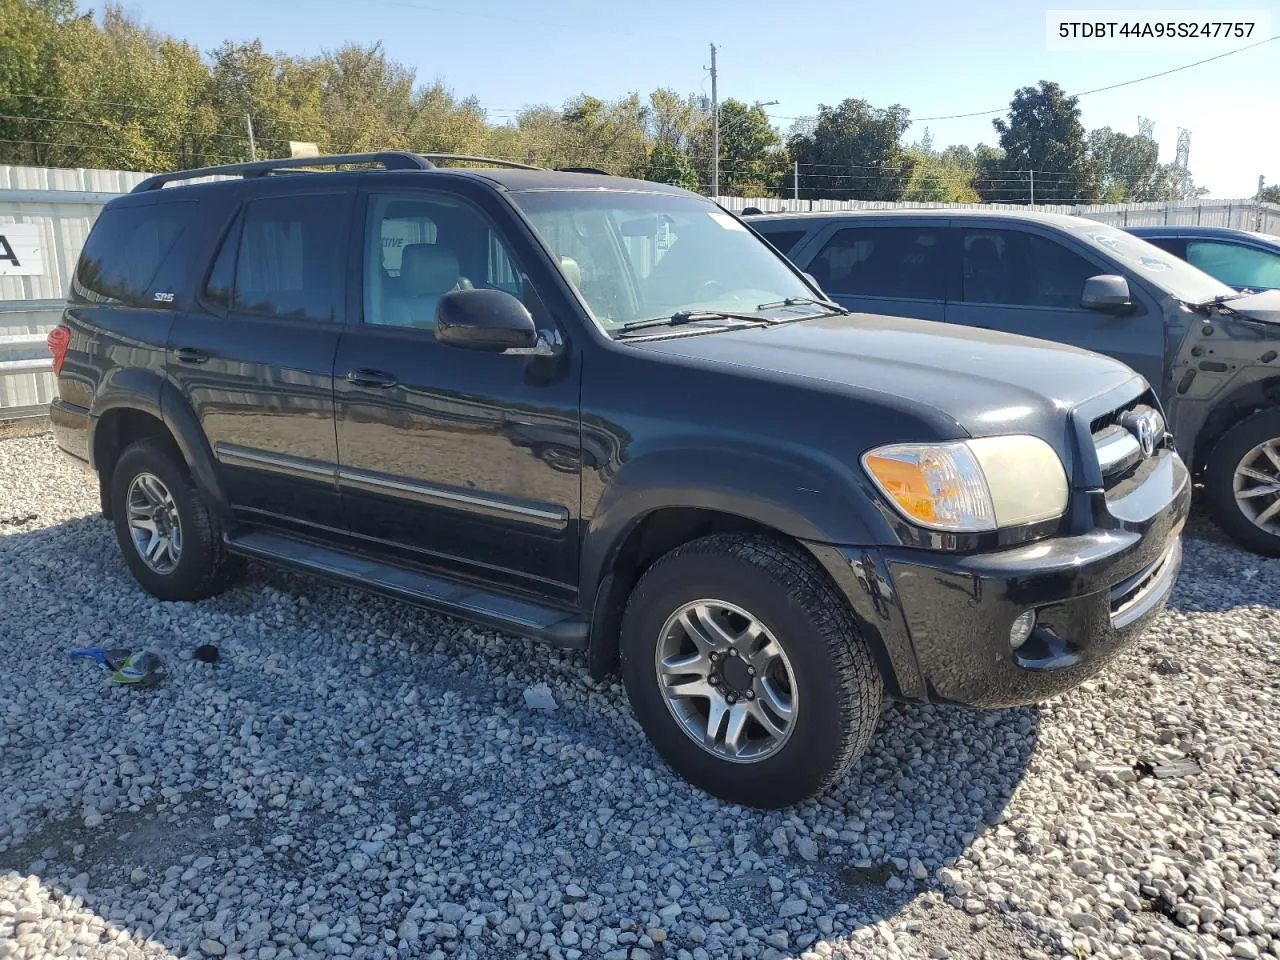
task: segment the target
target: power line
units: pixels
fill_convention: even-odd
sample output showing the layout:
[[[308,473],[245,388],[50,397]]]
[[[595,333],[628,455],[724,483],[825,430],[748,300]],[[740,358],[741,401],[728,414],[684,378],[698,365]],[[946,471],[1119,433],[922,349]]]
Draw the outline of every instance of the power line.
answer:
[[[1268,44],[1280,38],[1280,33],[1253,44],[1238,48],[1201,60],[1163,71],[1069,95],[1076,98],[1132,85],[1165,76],[1228,57]],[[917,123],[984,116],[1006,112],[1008,105],[990,110],[984,110],[965,113],[916,118],[910,122]]]
[[[4,139],[0,137],[0,143],[6,143],[20,145],[71,147],[81,150],[108,152],[118,155],[130,155],[136,152],[145,152],[154,155],[167,154],[173,157],[177,157],[180,151],[172,150],[165,150],[143,146],[131,147],[115,147],[107,145],[91,144],[63,141],[27,140]],[[211,154],[200,152],[199,156],[203,158],[225,160],[233,162],[241,162],[244,158],[234,156]]]
[[[37,123],[57,123],[110,128],[116,130],[121,129],[121,124],[117,122],[93,121],[51,117],[38,117],[0,114],[0,120],[10,120]],[[207,137],[216,137],[241,141],[245,141],[247,137],[220,133],[199,131],[197,135]],[[163,133],[170,132],[154,127],[133,126],[131,129],[144,132]],[[275,140],[277,138],[262,138],[257,139],[270,139]],[[276,142],[288,142],[282,140]]]

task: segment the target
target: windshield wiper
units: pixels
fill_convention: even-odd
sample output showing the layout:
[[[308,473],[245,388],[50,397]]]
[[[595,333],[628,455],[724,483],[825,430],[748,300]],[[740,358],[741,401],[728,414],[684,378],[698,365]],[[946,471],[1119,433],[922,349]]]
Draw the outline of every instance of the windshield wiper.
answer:
[[[724,319],[742,321],[755,325],[762,325],[768,323],[764,319],[750,314],[722,311],[696,311],[686,310],[677,312],[668,316],[629,322],[618,328],[617,332],[621,333],[661,326],[676,326],[708,320]]]
[[[1248,294],[1240,292],[1232,292],[1234,293],[1220,295],[1204,301],[1192,304],[1193,308],[1207,312],[1214,307],[1221,308],[1234,311],[1228,302],[1245,297]]]
[[[1242,298],[1248,295],[1246,292],[1236,291],[1231,292],[1233,293],[1220,295],[1208,300],[1202,302],[1197,306],[1205,306],[1220,305],[1230,301]]]
[[[756,309],[760,311],[790,306],[807,305],[819,306],[842,313],[851,313],[839,304],[829,300],[804,297],[789,297],[782,300],[760,304]]]

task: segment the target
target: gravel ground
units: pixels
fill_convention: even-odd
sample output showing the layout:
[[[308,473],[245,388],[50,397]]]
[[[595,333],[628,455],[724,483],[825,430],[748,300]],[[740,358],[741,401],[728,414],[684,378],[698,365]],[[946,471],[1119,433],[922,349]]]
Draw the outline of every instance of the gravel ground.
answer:
[[[242,585],[201,605],[157,603],[137,588],[122,565],[86,474],[62,463],[47,435],[0,441],[0,837],[0,957],[392,957],[711,958],[732,957],[1280,957],[1280,564],[1235,551],[1202,524],[1193,530],[1175,603],[1141,645],[1104,676],[1038,710],[986,711],[890,706],[872,749],[831,796],[772,815],[709,801],[667,771],[641,736],[619,686],[588,681],[583,658],[256,565]],[[68,663],[66,650],[88,644],[153,648],[166,659],[166,676],[151,690],[114,688],[96,666]],[[1163,779],[1133,765],[1191,759],[1201,772]],[[214,666],[191,659],[200,643],[217,643],[225,659]]]

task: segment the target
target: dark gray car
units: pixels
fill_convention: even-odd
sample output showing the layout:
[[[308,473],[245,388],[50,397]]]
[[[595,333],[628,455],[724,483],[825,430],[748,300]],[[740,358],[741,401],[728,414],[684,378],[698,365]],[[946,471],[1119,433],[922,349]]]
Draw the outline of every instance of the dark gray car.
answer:
[[[815,279],[829,296],[854,311],[906,316],[1010,332],[1073,344],[1120,359],[1156,385],[1179,450],[1205,485],[1207,502],[1219,524],[1239,541],[1262,554],[1280,554],[1280,290],[1245,295],[1161,249],[1120,229],[1082,218],[1034,213],[957,209],[753,215],[746,221]]]

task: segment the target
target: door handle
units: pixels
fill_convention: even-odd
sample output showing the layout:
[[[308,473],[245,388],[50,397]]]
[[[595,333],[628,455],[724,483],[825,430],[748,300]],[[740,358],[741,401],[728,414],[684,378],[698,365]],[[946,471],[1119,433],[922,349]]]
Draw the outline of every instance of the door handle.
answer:
[[[350,370],[346,375],[346,379],[350,384],[382,388],[390,388],[395,386],[399,383],[394,376],[377,370],[367,369]]]
[[[206,362],[209,358],[209,354],[196,348],[188,347],[181,347],[174,350],[179,362],[196,364]]]

